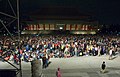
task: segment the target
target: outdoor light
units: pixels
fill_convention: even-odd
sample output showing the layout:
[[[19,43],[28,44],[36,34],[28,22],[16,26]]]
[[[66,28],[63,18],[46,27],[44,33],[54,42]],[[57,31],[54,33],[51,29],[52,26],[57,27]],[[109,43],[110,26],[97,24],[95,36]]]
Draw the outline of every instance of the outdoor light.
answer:
[[[62,27],[58,28],[61,30],[64,28]]]

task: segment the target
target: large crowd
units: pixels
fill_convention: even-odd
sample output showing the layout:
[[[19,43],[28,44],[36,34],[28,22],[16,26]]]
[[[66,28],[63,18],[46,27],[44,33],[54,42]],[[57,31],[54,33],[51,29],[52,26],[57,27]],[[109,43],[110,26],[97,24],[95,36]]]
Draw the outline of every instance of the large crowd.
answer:
[[[44,35],[42,36],[22,36],[21,35],[20,40],[18,36],[11,38],[8,36],[1,36],[0,41],[0,57],[4,58],[0,60],[2,60],[2,61],[6,60],[15,61],[13,62],[17,64],[19,63],[19,59],[23,60],[21,61],[29,62],[36,59],[42,59],[44,67],[46,67],[48,63],[50,58],[67,58],[75,56],[97,56],[106,55],[110,55],[110,56],[116,53],[120,47],[120,37],[116,36],[110,36],[86,35]]]

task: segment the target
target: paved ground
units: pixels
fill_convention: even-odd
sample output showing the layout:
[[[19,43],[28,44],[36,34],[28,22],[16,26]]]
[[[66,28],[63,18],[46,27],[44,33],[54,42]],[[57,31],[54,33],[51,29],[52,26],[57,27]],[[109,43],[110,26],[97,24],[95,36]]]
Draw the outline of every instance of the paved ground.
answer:
[[[112,60],[108,60],[108,56],[99,56],[101,57],[95,56],[83,56],[81,57],[64,58],[53,58],[49,60],[51,60],[51,64],[45,69],[42,70],[43,74],[43,77],[56,77],[55,74],[58,67],[62,68],[61,69],[62,77],[120,77],[120,56],[118,56]],[[31,67],[30,63],[22,62],[22,65],[23,77],[31,77]],[[13,67],[8,64],[4,62],[0,62],[0,69],[13,69]],[[101,73],[100,72],[100,68],[103,61],[105,61],[107,66],[106,71],[107,72],[103,74]]]

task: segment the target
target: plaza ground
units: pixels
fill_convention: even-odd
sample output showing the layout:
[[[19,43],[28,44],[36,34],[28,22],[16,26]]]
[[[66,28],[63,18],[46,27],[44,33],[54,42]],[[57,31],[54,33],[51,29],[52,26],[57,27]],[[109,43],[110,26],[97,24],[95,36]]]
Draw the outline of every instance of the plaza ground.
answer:
[[[104,55],[99,57],[100,56],[83,56],[79,57],[63,58],[52,58],[50,59],[51,63],[50,64],[47,68],[42,70],[42,76],[45,77],[56,77],[56,73],[58,66],[61,69],[62,77],[120,77],[120,56],[119,53],[116,57],[115,55],[113,60],[108,60],[109,55],[108,57],[108,55]],[[22,69],[23,77],[31,77],[31,65],[29,61],[29,63],[25,62],[22,62]],[[11,66],[7,63],[5,62],[1,62],[0,60],[0,69],[13,69],[15,68]],[[106,63],[107,68],[106,69],[106,73],[102,74],[104,73],[100,73],[101,68],[100,68],[103,61],[107,62]],[[19,66],[17,65],[16,65],[17,67]]]

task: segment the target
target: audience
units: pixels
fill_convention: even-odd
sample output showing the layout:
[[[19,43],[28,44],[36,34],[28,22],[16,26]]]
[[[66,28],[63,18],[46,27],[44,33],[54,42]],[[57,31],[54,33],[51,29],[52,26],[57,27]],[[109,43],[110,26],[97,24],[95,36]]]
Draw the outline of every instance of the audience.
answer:
[[[76,56],[94,56],[109,55],[109,52],[111,57],[112,55],[110,54],[118,52],[118,48],[120,47],[120,38],[116,36],[110,36],[86,35],[52,35],[34,36],[28,36],[22,35],[20,39],[20,41],[19,43],[18,37],[14,37],[14,40],[7,36],[1,36],[0,41],[0,57],[5,58],[1,61],[7,60],[14,61],[14,63],[18,64],[19,63],[19,59],[23,60],[21,61],[29,62],[36,59],[42,59],[43,61],[43,67],[46,67],[49,62],[49,59],[52,58],[66,58]],[[112,51],[112,52],[109,51],[113,50]]]

